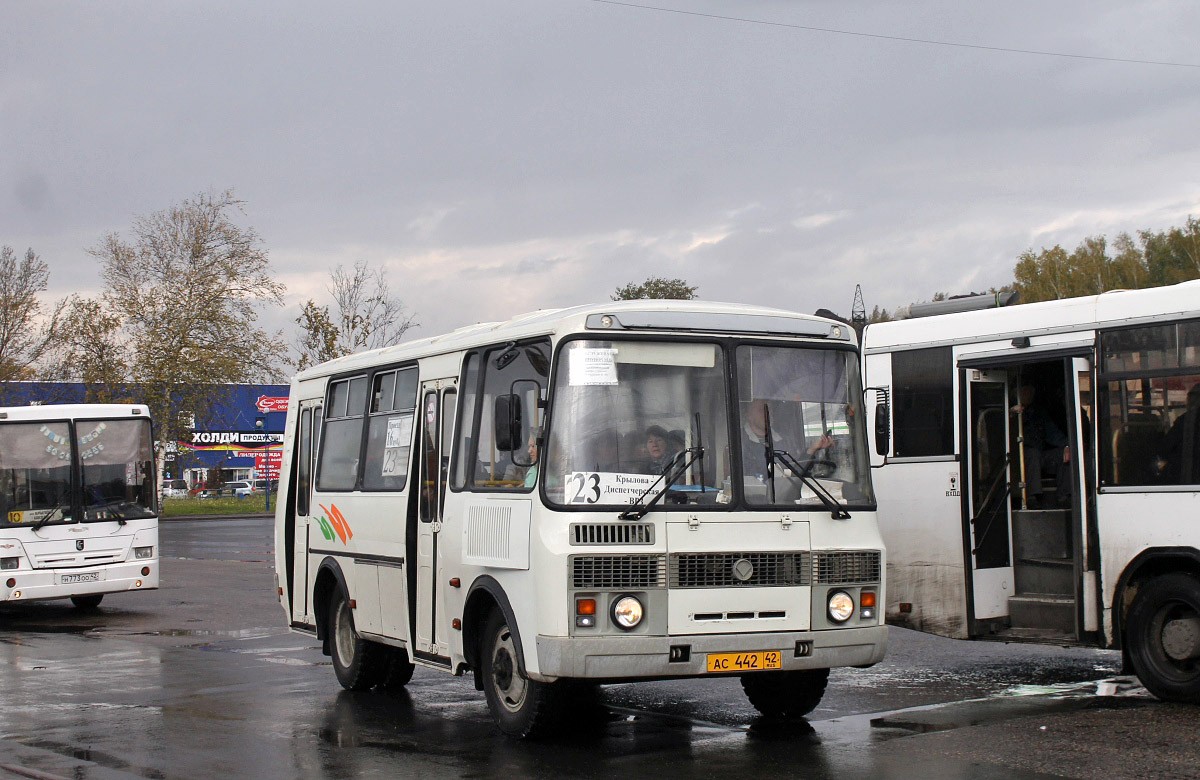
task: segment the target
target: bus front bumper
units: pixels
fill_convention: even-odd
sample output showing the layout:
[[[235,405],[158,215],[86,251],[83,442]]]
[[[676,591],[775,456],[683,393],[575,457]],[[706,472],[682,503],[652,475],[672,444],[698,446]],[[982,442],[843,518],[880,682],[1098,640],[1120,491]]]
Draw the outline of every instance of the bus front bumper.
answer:
[[[887,626],[882,625],[849,629],[774,633],[653,636],[556,637],[539,635],[536,642],[539,671],[528,676],[541,682],[562,678],[582,678],[606,680],[710,676],[705,663],[708,654],[779,650],[783,670],[793,670],[871,665],[883,659],[886,651]],[[672,648],[685,647],[687,660],[672,660]],[[677,649],[674,654],[677,659],[683,653]]]
[[[103,594],[135,590],[150,590],[159,588],[159,562],[156,558],[108,564],[106,568],[41,569],[25,569],[0,572],[0,602],[11,602],[53,599],[94,594]],[[97,574],[97,580],[80,582],[62,582],[64,576]],[[149,568],[149,574],[142,575],[143,568]],[[12,586],[7,585],[10,580],[15,582]]]

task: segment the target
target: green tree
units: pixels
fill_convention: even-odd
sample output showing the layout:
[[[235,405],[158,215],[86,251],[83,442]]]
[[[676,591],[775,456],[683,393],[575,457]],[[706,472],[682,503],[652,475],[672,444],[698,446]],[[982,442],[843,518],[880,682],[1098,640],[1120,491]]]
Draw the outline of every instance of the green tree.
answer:
[[[365,349],[374,349],[399,343],[407,331],[418,324],[400,299],[392,295],[383,269],[370,270],[365,262],[359,261],[349,273],[340,265],[331,272],[331,283],[328,290],[333,300],[334,311],[331,315],[329,306],[319,306],[309,298],[296,321],[300,328],[295,347],[298,354],[296,365],[301,369]]]
[[[1073,252],[1069,253],[1059,245],[1035,253],[1028,249],[1020,255],[1014,270],[1014,286],[1020,293],[1020,302],[1025,303],[1097,294],[1111,289],[1130,289],[1148,286],[1146,268],[1142,253],[1127,234],[1121,233],[1114,242],[1115,254],[1110,254],[1106,239],[1101,236],[1085,238]]]
[[[617,288],[611,297],[613,301],[644,299],[664,299],[691,300],[697,297],[696,292],[699,286],[689,286],[685,279],[668,279],[657,277],[650,277],[640,284],[631,282]]]
[[[48,288],[49,267],[30,247],[20,259],[11,247],[4,246],[0,248],[0,382],[36,379],[36,364],[53,349],[61,329],[61,317],[66,301],[47,308],[42,303],[39,295]]]
[[[63,312],[60,338],[43,374],[46,379],[62,381],[77,381],[85,383],[85,403],[129,403],[139,401],[140,394],[131,381],[131,367],[128,358],[129,341],[121,335],[123,322],[120,316],[107,308],[102,300],[71,296]]]
[[[1193,279],[1200,278],[1200,219],[1189,216],[1185,228],[1173,228],[1164,232],[1139,231],[1139,237],[1142,244],[1149,284],[1153,286],[1172,284]]]
[[[129,241],[111,232],[89,251],[99,262],[106,286],[99,309],[108,319],[101,331],[118,339],[128,373],[156,421],[161,442],[183,439],[190,416],[205,417],[225,398],[228,385],[279,378],[281,359],[286,347],[281,333],[269,334],[256,325],[261,307],[281,305],[283,286],[275,280],[268,255],[254,229],[234,222],[243,205],[229,190],[219,194],[202,194],[150,215],[135,218]]]

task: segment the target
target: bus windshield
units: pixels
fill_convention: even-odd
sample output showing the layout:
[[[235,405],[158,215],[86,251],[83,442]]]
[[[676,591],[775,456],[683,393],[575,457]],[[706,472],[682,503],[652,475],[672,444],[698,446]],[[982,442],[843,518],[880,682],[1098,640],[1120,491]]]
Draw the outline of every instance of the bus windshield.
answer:
[[[0,520],[6,528],[18,525],[68,522],[72,521],[71,482],[71,440],[68,422],[37,422],[33,423],[13,423],[0,426]]]
[[[551,418],[551,434],[546,460],[545,491],[550,502],[571,505],[627,505],[650,500],[642,494],[670,483],[662,505],[713,504],[728,500],[731,472],[723,349],[714,343],[578,340],[567,343],[561,350]]]
[[[76,508],[82,505],[84,521],[124,520],[156,517],[153,459],[150,425],[148,419],[130,420],[82,420],[75,423],[75,442],[78,449],[78,463],[82,465],[81,501],[74,500],[72,491],[74,462],[70,423],[64,421],[3,424],[0,430],[0,520],[6,527],[27,526],[74,522]]]
[[[78,421],[76,424],[82,469],[84,521],[122,520],[155,517],[154,463],[149,420],[128,420]]]
[[[749,505],[830,508],[832,504],[845,505],[873,504],[857,355],[851,351],[782,346],[742,345],[736,349],[739,421],[742,455],[742,490]]]

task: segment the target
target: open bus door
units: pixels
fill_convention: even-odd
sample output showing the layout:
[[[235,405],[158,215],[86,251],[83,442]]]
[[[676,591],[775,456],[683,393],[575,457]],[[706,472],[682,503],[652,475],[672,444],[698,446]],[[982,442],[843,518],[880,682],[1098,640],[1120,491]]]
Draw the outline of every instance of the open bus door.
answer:
[[[1069,357],[967,371],[966,450],[969,460],[969,564],[972,568],[973,636],[1074,643],[1094,622],[1096,593],[1085,585],[1084,533],[1088,491],[1085,470],[1079,468],[1091,451],[1083,435],[1090,426],[1080,394],[1090,388],[1090,363],[1086,358]],[[1012,413],[1022,396],[1022,385],[1033,385],[1035,400],[1028,410]],[[1061,428],[1065,443],[1053,448],[1045,441],[1045,427]],[[1040,404],[1040,418],[1035,417],[1034,406]],[[1035,424],[1043,429],[1035,436]]]
[[[968,370],[966,415],[967,431],[965,452],[969,462],[967,492],[969,561],[973,599],[972,623],[978,627],[980,622],[1005,618],[1009,611],[1008,603],[1013,594],[1014,574],[1011,551],[1010,483],[1011,475],[1008,386],[1006,372]]]

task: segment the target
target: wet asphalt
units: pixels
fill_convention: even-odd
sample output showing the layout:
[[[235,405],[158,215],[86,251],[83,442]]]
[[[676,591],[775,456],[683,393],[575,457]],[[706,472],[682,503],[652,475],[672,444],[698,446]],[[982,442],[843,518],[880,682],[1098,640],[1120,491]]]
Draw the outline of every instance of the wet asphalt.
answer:
[[[952,641],[892,628],[888,659],[869,670],[836,670],[823,703],[808,719],[781,723],[758,717],[733,679],[694,680],[612,686],[572,709],[563,735],[546,742],[513,742],[498,734],[470,680],[421,669],[400,693],[342,692],[313,639],[288,632],[274,592],[269,518],[165,521],[161,529],[163,587],[156,591],[107,596],[98,611],[83,614],[64,601],[0,606],[0,777],[130,778],[573,777],[887,778],[1200,777],[1200,708],[1156,702],[1130,678],[1119,678],[1120,657],[1111,651]]]

